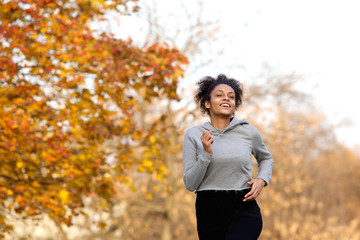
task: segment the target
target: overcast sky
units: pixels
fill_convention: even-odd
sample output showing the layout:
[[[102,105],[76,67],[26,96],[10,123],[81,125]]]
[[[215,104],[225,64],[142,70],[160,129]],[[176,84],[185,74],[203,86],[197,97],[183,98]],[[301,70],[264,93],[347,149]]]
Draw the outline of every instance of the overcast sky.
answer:
[[[240,76],[257,76],[264,61],[275,68],[277,72],[289,73],[293,71],[306,76],[306,80],[309,84],[305,92],[310,91],[316,98],[316,103],[334,124],[347,123],[337,130],[339,139],[351,147],[360,146],[360,4],[359,0],[300,0],[296,1],[288,0],[226,0],[222,1],[206,0],[203,9],[205,17],[211,19],[220,19],[221,34],[218,44],[226,46],[224,54],[216,64],[200,69],[197,75],[217,75],[220,71],[233,77]],[[167,14],[172,13],[176,15],[181,2],[191,10],[194,5],[194,1],[184,0],[173,0],[169,1],[161,0],[152,0],[157,4],[159,13]],[[141,33],[137,34],[131,31],[141,28],[141,21],[126,22],[120,26],[121,36],[132,35],[135,39],[141,37]],[[229,67],[229,62],[223,59],[236,62],[244,68]]]

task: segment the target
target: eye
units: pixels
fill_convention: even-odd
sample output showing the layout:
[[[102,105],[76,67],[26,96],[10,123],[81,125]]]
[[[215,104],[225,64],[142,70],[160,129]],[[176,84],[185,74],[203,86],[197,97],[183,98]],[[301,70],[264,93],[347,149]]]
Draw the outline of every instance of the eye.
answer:
[[[220,97],[222,96],[222,94],[218,94],[215,96]]]
[[[235,99],[235,96],[229,96],[229,98],[234,99]]]

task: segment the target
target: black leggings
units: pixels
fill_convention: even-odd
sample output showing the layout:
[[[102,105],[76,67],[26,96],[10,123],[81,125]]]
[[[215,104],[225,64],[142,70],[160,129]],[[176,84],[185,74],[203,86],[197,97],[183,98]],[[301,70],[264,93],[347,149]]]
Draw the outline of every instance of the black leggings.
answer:
[[[243,202],[244,195],[251,189],[239,191],[197,191],[196,206],[197,228],[200,240],[257,240],[262,230],[262,218],[259,206],[255,200],[247,202]]]

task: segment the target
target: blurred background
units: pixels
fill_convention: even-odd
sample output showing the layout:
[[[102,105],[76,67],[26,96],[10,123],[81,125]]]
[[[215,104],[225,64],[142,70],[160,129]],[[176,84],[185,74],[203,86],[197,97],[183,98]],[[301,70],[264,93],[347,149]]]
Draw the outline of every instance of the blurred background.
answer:
[[[185,130],[210,119],[201,114],[193,99],[197,81],[206,75],[216,77],[221,72],[243,83],[245,97],[243,105],[236,114],[238,118],[245,118],[261,132],[265,143],[274,158],[273,177],[268,187],[264,188],[258,200],[263,216],[264,226],[260,239],[276,239],[353,240],[360,239],[360,112],[356,106],[360,101],[359,86],[360,27],[359,2],[349,0],[335,1],[244,1],[185,0],[111,1],[0,1],[0,197],[0,236],[5,239],[71,240],[76,239],[135,239],[184,240],[197,239],[195,211],[195,194],[187,191],[182,182],[182,143]],[[254,160],[254,175],[257,168]]]

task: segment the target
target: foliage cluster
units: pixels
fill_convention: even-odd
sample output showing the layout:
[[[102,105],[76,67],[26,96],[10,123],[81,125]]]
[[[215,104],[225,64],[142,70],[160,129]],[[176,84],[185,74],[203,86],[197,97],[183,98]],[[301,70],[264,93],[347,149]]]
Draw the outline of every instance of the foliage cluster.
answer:
[[[21,1],[0,1],[0,168],[0,195],[1,203],[0,222],[2,231],[7,231],[11,227],[6,224],[6,212],[15,211],[19,216],[32,217],[43,214],[47,214],[58,223],[70,225],[72,217],[82,213],[83,197],[90,196],[102,199],[103,206],[111,202],[116,182],[127,182],[126,169],[136,163],[151,172],[156,171],[161,175],[164,170],[163,164],[152,164],[150,157],[158,154],[160,146],[154,147],[155,138],[151,133],[132,124],[135,113],[141,108],[139,101],[149,101],[154,98],[178,99],[176,92],[178,78],[183,75],[182,65],[187,63],[187,59],[175,48],[166,45],[150,44],[140,47],[133,44],[131,40],[116,39],[110,34],[96,33],[88,25],[95,21],[106,21],[105,13],[110,10],[116,10],[122,14],[126,14],[136,10],[136,1],[70,1],[66,0],[56,1],[47,0],[41,1],[25,0]],[[132,151],[140,146],[149,158],[138,158]],[[117,140],[117,145],[107,149],[105,144]],[[110,162],[108,156],[113,156]]]

